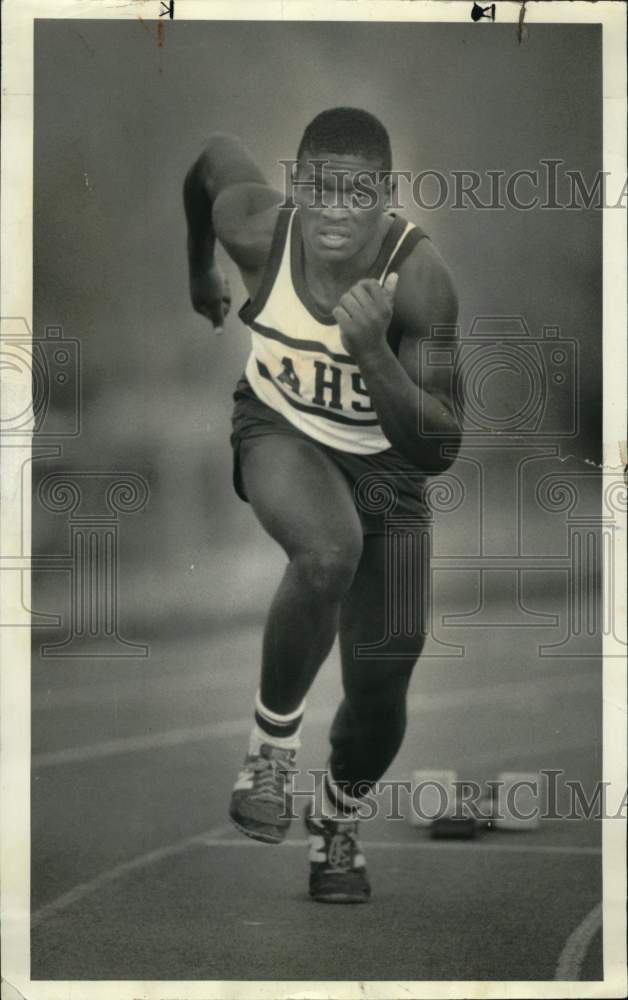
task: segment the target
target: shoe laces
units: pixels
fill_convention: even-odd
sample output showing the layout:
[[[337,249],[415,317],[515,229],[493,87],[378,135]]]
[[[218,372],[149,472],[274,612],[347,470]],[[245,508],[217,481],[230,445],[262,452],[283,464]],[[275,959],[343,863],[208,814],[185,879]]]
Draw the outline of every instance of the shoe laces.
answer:
[[[288,770],[293,761],[293,755],[288,753],[284,756],[278,756],[272,753],[267,756],[262,753],[247,765],[254,774],[254,791],[252,797],[262,800],[277,802],[283,802],[285,786],[285,771]]]
[[[355,831],[351,830],[337,830],[330,837],[327,849],[327,862],[329,869],[338,872],[345,872],[352,870],[354,854],[357,847],[357,835]]]

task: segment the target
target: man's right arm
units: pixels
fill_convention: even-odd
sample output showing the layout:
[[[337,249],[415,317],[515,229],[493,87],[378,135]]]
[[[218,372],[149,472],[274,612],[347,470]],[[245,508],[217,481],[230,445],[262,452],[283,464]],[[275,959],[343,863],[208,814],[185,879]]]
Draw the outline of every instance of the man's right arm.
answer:
[[[228,134],[216,133],[210,137],[204,150],[187,173],[184,184],[184,205],[188,231],[187,243],[191,299],[194,308],[212,322],[215,328],[221,328],[228,304],[224,279],[215,259],[215,240],[219,240],[239,268],[246,284],[254,283],[266,261],[281,195],[269,187],[263,175],[239,139]]]

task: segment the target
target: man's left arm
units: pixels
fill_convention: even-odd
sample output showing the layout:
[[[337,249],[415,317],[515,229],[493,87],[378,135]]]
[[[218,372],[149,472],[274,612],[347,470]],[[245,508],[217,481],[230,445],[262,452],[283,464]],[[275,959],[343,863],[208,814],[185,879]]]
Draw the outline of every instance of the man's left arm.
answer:
[[[357,363],[384,432],[390,443],[414,465],[428,472],[439,473],[450,466],[460,445],[461,432],[453,410],[451,368],[430,369],[428,379],[419,377],[419,341],[430,336],[435,327],[439,328],[438,347],[456,344],[457,298],[449,272],[429,241],[422,240],[401,267],[397,283],[391,274],[383,287],[370,278],[359,282],[342,297],[334,314],[341,328],[343,343]],[[397,357],[386,340],[386,332],[393,315],[403,330]],[[448,456],[442,454],[446,443]]]

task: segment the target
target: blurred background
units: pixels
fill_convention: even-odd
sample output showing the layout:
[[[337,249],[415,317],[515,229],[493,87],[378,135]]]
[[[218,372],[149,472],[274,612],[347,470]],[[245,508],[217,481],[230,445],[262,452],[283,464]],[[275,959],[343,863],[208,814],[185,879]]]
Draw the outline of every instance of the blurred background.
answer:
[[[599,462],[601,433],[601,212],[577,210],[454,210],[453,170],[473,170],[482,173],[481,201],[490,201],[486,171],[541,170],[541,159],[564,160],[557,197],[570,201],[563,170],[579,170],[589,186],[601,164],[601,36],[597,26],[539,25],[521,46],[511,25],[389,23],[147,22],[39,21],[36,26],[34,326],[38,338],[53,324],[80,345],[81,435],[63,440],[62,459],[34,462],[34,480],[62,468],[127,470],[143,476],[151,489],[145,510],[121,520],[120,583],[126,628],[205,627],[223,615],[262,613],[282,559],[231,488],[230,397],[248,354],[248,335],[235,314],[245,295],[234,265],[218,250],[234,292],[234,307],[222,339],[191,309],[188,296],[181,188],[184,175],[213,129],[234,131],[247,143],[271,183],[283,186],[282,158],[293,157],[305,124],[321,109],[341,103],[365,107],[380,117],[390,131],[396,169],[442,172],[450,185],[448,204],[437,211],[420,210],[409,201],[409,187],[400,181],[404,215],[425,228],[453,272],[460,296],[462,332],[469,332],[476,316],[522,316],[532,338],[541,338],[543,325],[559,327],[561,337],[576,343],[580,374],[577,436],[563,439],[563,454]],[[56,553],[66,546],[67,519],[34,505],[34,549]],[[525,391],[519,371],[499,371],[486,383],[494,413]],[[52,571],[36,582],[36,611],[57,608],[66,589]],[[444,542],[454,554],[469,535],[468,511],[449,516]],[[571,401],[550,400],[550,429],[569,422]],[[513,508],[508,494],[496,508],[492,530],[499,533],[499,510]],[[426,202],[438,194],[428,178],[421,189]],[[522,200],[537,194],[523,179],[518,190]],[[503,449],[494,456],[498,467],[508,460]]]

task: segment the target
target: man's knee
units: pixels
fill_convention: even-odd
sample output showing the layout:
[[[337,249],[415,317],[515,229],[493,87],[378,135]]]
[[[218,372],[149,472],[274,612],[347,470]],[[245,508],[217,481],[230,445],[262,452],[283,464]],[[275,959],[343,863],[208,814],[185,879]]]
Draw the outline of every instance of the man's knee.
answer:
[[[332,544],[311,550],[298,552],[290,561],[299,574],[305,587],[315,595],[332,600],[340,600],[351,586],[360,559],[361,545],[356,541],[347,541],[343,544]]]

